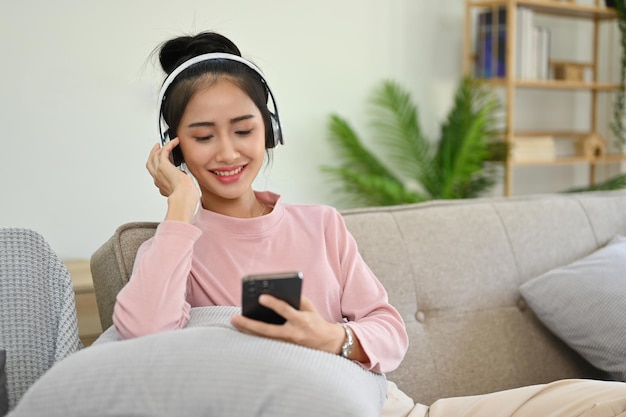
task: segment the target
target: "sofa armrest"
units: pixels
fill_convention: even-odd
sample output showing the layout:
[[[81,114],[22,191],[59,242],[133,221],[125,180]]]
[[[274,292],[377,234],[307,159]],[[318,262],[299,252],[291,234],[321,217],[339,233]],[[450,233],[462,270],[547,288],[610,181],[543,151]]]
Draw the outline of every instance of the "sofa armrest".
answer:
[[[145,241],[154,235],[158,222],[131,222],[117,228],[112,237],[94,252],[90,260],[90,265],[96,298],[102,329],[105,330],[113,324],[112,316],[117,294],[126,284],[130,278],[138,248]]]

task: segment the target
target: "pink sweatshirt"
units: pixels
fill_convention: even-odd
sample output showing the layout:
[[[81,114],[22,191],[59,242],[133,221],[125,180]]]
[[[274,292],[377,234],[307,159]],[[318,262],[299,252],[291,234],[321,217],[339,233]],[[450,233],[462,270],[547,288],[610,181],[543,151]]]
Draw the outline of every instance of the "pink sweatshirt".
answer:
[[[408,338],[403,321],[396,309],[389,304],[386,291],[359,254],[356,242],[347,229],[341,215],[332,207],[317,205],[283,205],[278,195],[268,192],[256,192],[257,199],[274,208],[271,213],[257,218],[233,218],[202,209],[196,214],[193,224],[165,220],[158,226],[154,237],[143,243],[138,251],[131,279],[118,295],[113,317],[116,329],[124,339],[184,327],[188,320],[191,307],[220,305],[241,306],[241,280],[244,275],[298,270],[303,272],[303,295],[310,299],[322,317],[331,322],[341,322],[345,317],[371,361],[363,367],[378,372],[389,372],[398,367],[408,349]]]

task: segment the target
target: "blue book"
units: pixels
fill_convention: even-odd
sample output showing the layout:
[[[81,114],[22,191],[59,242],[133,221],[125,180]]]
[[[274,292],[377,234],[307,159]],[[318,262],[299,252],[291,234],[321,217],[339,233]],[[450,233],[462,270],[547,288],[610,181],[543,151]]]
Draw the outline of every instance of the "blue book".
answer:
[[[490,8],[483,11],[478,14],[476,58],[476,77],[483,78],[504,77],[506,73],[506,9],[502,7],[498,9],[497,20],[494,17],[493,9]]]

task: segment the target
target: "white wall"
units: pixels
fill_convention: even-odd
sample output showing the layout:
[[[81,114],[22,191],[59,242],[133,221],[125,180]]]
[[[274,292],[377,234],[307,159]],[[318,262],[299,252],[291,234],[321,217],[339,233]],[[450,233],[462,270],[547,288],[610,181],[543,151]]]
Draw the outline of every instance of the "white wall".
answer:
[[[106,1],[60,0],[41,2],[4,2],[0,7],[0,48],[2,52],[0,84],[0,123],[3,127],[0,173],[0,227],[21,226],[38,230],[62,258],[87,258],[124,222],[140,220],[161,221],[166,205],[143,166],[150,148],[157,140],[156,96],[162,75],[150,54],[157,45],[170,37],[209,29],[224,33],[238,44],[244,55],[262,67],[277,97],[287,145],[276,149],[272,165],[256,183],[256,189],[271,189],[284,195],[286,202],[336,203],[324,177],[320,175],[319,165],[334,163],[334,155],[326,140],[326,122],[331,111],[348,118],[359,130],[366,133],[365,100],[372,88],[384,78],[396,79],[411,91],[419,107],[421,121],[428,136],[436,137],[460,76],[464,2],[460,0],[319,0],[312,2],[285,0],[258,1],[176,0],[110,0]]]

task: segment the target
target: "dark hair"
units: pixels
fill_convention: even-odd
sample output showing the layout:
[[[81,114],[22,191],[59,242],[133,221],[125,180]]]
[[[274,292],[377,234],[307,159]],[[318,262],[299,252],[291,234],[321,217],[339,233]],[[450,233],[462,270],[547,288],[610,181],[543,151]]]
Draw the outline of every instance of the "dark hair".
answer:
[[[215,82],[221,77],[226,77],[248,95],[260,111],[265,127],[265,149],[273,148],[275,141],[270,111],[267,106],[268,92],[261,76],[255,71],[242,63],[225,59],[218,59],[201,62],[190,67],[177,76],[167,90],[160,110],[169,128],[171,138],[175,137],[177,129],[188,102],[196,91],[200,88]],[[202,32],[194,36],[183,36],[171,39],[162,44],[159,50],[159,60],[162,68],[168,75],[184,62],[196,56],[209,53],[220,52],[241,56],[241,52],[235,44],[224,36],[214,32]]]

